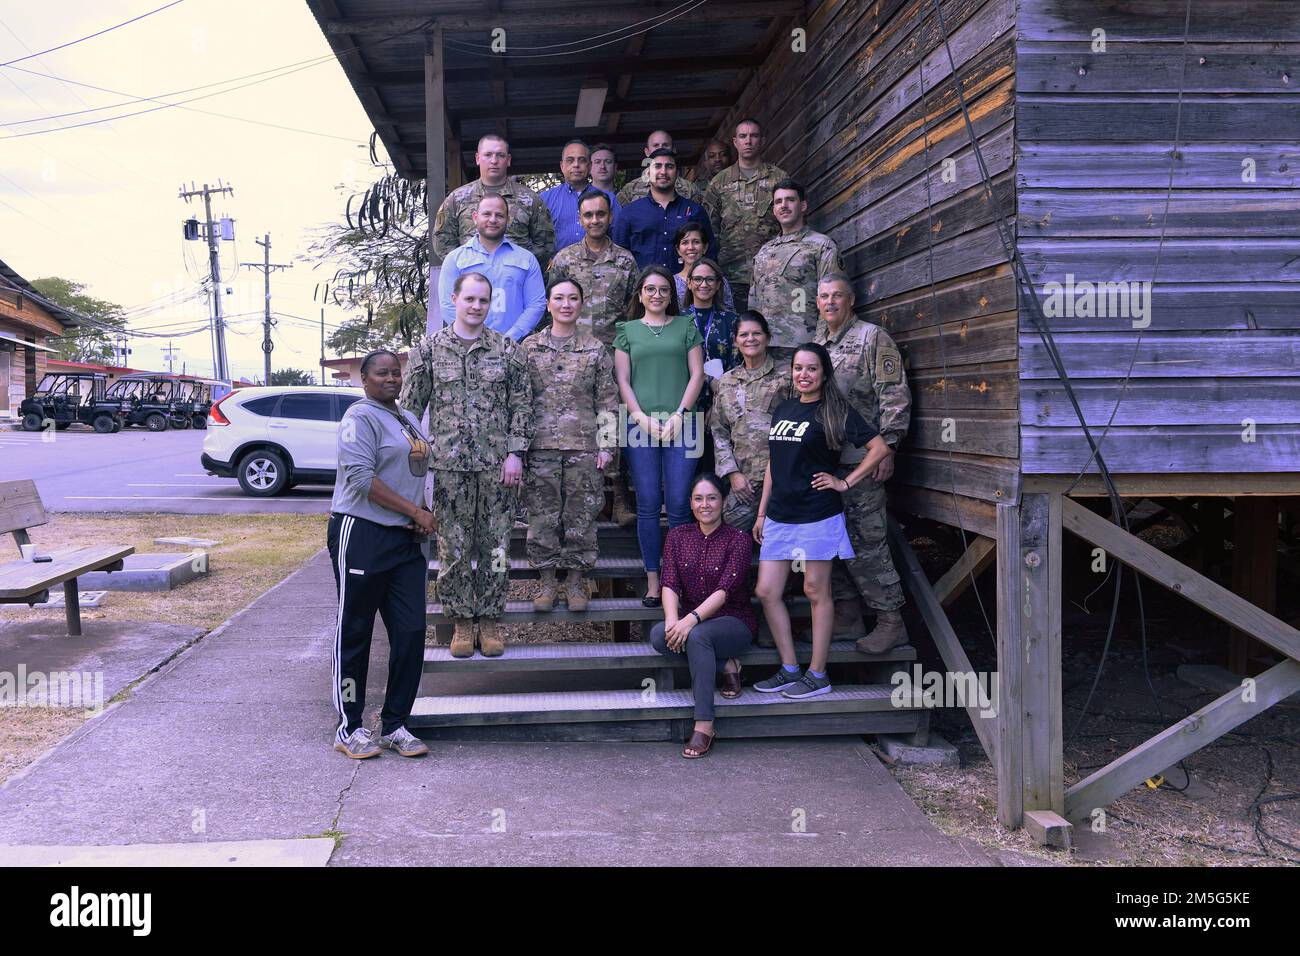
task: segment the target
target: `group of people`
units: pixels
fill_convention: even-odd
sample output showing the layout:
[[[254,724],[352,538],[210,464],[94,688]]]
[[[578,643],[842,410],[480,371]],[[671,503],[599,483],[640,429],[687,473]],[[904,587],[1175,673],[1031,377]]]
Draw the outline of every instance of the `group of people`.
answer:
[[[736,124],[733,165],[723,144],[711,143],[693,181],[680,176],[668,133],[649,137],[644,173],[613,194],[613,151],[574,140],[563,147],[561,184],[538,195],[508,177],[508,143],[487,135],[478,144],[479,179],[448,194],[433,225],[441,266],[438,298],[446,324],[413,347],[404,376],[394,352],[374,351],[361,364],[365,398],[349,408],[339,428],[339,472],[328,535],[340,598],[335,658],[336,748],[357,759],[388,749],[410,757],[428,750],[405,726],[422,671],[427,540],[437,531],[438,599],[454,623],[450,652],[455,658],[505,653],[499,627],[508,588],[509,540],[520,492],[528,518],[527,559],[541,577],[534,609],[586,609],[597,555],[596,526],[611,471],[615,518],[631,514],[619,475],[626,470],[635,493],[635,527],[647,578],[643,604],[664,610],[650,637],[657,650],[689,664],[695,694],[695,728],[682,756],[701,757],[712,747],[715,686],[728,698],[741,693],[740,654],[760,635],[751,600],[757,595],[782,666],[752,689],[798,699],[831,693],[826,664],[832,639],[857,638],[859,650],[878,654],[904,641],[899,580],[885,541],[884,487],[908,424],[910,400],[899,351],[883,328],[853,316],[854,293],[832,239],[808,229],[806,190],[762,158],[761,125],[749,118]],[[360,721],[374,612],[379,611],[390,636],[389,679],[378,741]],[[812,618],[810,665],[800,667],[784,596],[790,571],[801,572]],[[759,546],[757,586],[749,581],[755,543]],[[875,628],[865,633],[863,601],[875,614]],[[425,481],[432,469],[433,503],[425,504]]]

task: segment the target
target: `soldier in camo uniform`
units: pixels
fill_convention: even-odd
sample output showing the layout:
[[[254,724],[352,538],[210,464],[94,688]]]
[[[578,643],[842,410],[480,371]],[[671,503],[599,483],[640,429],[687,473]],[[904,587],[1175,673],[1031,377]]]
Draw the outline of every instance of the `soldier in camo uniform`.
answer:
[[[658,129],[649,135],[644,151],[643,169],[638,176],[629,178],[616,197],[620,207],[625,206],[650,194],[650,179],[649,158],[654,151],[661,148],[673,149],[673,140],[670,133]],[[698,202],[702,201],[703,189],[681,175],[675,179],[674,187],[678,194],[685,198]]]
[[[597,518],[604,505],[604,471],[612,461],[617,441],[618,392],[614,381],[612,351],[578,325],[584,292],[574,279],[562,276],[550,284],[547,295],[551,326],[526,338],[522,344],[534,394],[534,431],[526,469],[525,498],[529,519],[527,554],[531,566],[540,570],[541,589],[532,604],[537,611],[552,611],[558,593],[557,570],[565,570],[566,602],[570,611],[586,611],[591,589],[586,577],[594,571],[597,555]]]
[[[438,210],[433,227],[435,252],[441,261],[454,249],[469,242],[477,234],[473,216],[484,194],[498,194],[506,197],[509,214],[505,235],[512,243],[531,252],[541,264],[547,262],[555,251],[555,233],[549,210],[538,194],[507,176],[510,159],[508,143],[498,134],[488,134],[480,138],[476,153],[481,178],[455,189],[446,196]]]
[[[777,183],[787,178],[785,172],[775,165],[760,161],[763,140],[760,123],[748,117],[737,124],[733,141],[739,161],[713,177],[706,189],[702,203],[720,243],[719,262],[732,287],[737,311],[747,310],[753,259],[763,244],[778,234],[780,227],[772,212],[773,191]]]
[[[616,332],[616,324],[626,320],[634,296],[639,269],[631,252],[613,242],[609,235],[611,216],[608,195],[598,189],[588,189],[579,198],[579,218],[585,234],[583,240],[560,251],[547,267],[548,285],[563,277],[573,278],[585,292],[579,324],[604,345],[612,347]],[[635,512],[630,503],[625,461],[616,449],[612,486],[613,495],[612,520],[625,528],[635,523]]]
[[[854,295],[850,279],[841,273],[829,273],[819,282],[817,304],[820,319],[814,341],[825,346],[830,354],[838,383],[850,402],[896,453],[909,425],[911,400],[900,352],[884,328],[853,316]],[[908,640],[900,610],[904,602],[899,576],[892,561],[886,538],[886,497],[884,483],[892,476],[896,454],[891,454],[844,496],[846,526],[856,556],[844,562],[847,578],[842,572],[832,580],[836,614],[836,640],[862,633],[860,597],[876,614],[875,628],[856,643],[866,653],[881,653]],[[836,476],[843,477],[861,460],[860,450],[848,448]]]
[[[729,480],[731,492],[726,498],[723,516],[725,523],[752,532],[763,489],[763,481],[769,457],[768,440],[772,414],[777,405],[791,394],[790,364],[777,364],[768,352],[769,324],[761,313],[751,310],[741,314],[737,320],[735,343],[744,363],[726,372],[714,387],[715,397],[710,413],[710,426],[715,446],[716,474]]]
[[[836,245],[829,237],[808,228],[806,222],[807,205],[804,187],[793,179],[784,179],[775,186],[773,196],[773,212],[781,227],[781,234],[765,243],[754,258],[749,303],[752,308],[763,313],[772,328],[771,348],[778,362],[789,363],[795,346],[811,340],[817,325],[817,291],[819,278],[833,272],[843,272],[843,267]]]
[[[523,458],[531,442],[533,400],[531,383],[521,347],[512,339],[485,327],[492,295],[491,282],[479,272],[465,272],[458,278],[454,291],[455,321],[422,339],[411,352],[399,402],[419,419],[428,407],[434,478],[433,510],[438,522],[437,548],[440,571],[435,590],[446,614],[456,622],[450,653],[457,658],[473,656],[476,641],[484,656],[498,656],[505,651],[498,628],[508,589],[509,539],[514,520],[517,491],[522,483]]]

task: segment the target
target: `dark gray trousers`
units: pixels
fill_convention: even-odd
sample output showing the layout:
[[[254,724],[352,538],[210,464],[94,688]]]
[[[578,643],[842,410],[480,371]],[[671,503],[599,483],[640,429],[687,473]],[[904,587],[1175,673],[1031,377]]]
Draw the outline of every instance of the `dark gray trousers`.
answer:
[[[685,645],[685,653],[672,651],[667,648],[665,622],[658,622],[651,630],[650,642],[658,653],[674,660],[688,663],[691,675],[694,698],[694,720],[714,720],[714,695],[717,675],[723,672],[726,659],[738,656],[750,647],[753,641],[753,636],[748,626],[736,617],[724,616],[708,619],[696,625],[691,631]]]

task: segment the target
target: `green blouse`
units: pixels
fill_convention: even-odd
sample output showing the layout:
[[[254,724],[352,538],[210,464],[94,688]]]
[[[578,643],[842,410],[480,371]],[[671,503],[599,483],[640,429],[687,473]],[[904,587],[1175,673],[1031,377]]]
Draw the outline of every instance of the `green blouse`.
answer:
[[[654,331],[641,320],[628,321],[618,324],[613,348],[628,354],[631,366],[631,386],[642,411],[646,413],[672,413],[678,409],[690,378],[687,356],[690,349],[702,345],[702,339],[690,314],[678,314],[660,329]]]

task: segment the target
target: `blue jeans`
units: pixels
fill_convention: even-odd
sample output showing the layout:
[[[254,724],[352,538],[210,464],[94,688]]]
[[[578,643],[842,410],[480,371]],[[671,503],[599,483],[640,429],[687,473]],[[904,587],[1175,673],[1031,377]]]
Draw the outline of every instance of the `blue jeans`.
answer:
[[[648,572],[658,572],[661,566],[662,536],[660,525],[660,511],[666,502],[669,528],[690,522],[690,485],[696,470],[698,458],[688,457],[686,448],[679,436],[669,445],[648,444],[649,439],[636,424],[629,422],[625,451],[636,497],[637,534],[644,565]]]

